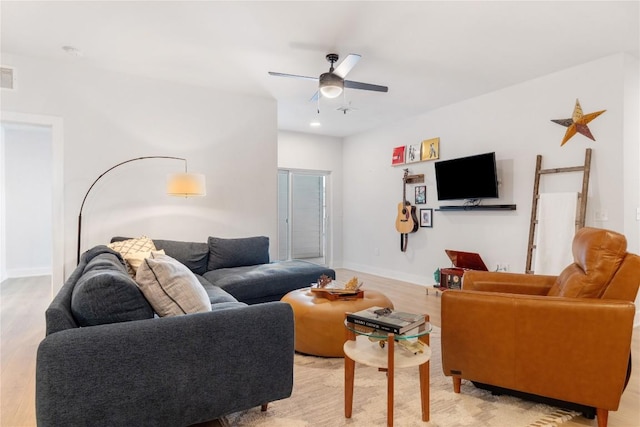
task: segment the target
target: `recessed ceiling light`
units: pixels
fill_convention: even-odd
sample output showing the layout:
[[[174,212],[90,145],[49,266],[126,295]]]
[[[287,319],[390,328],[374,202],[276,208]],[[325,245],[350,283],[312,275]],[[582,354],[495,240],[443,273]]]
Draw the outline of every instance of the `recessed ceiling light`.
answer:
[[[310,126],[313,127],[320,127],[321,125],[321,123],[317,121],[312,121],[314,122],[310,122]]]
[[[77,57],[82,56],[82,52],[78,49],[72,46],[63,46],[62,49],[64,52],[72,56],[76,56]]]

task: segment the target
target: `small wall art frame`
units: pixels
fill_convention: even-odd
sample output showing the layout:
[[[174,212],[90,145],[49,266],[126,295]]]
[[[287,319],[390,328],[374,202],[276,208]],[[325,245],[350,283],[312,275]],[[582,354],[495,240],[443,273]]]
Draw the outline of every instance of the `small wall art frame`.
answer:
[[[426,186],[416,186],[415,189],[415,203],[416,205],[421,204],[426,204]]]
[[[405,163],[405,153],[406,147],[404,146],[398,146],[393,149],[392,160],[392,165],[401,165]]]
[[[419,144],[413,144],[407,145],[406,154],[406,163],[413,163],[420,162],[421,160],[421,144],[417,143]]]
[[[429,208],[427,209],[420,209],[420,227],[424,227],[431,228],[433,227],[433,209]]]
[[[421,146],[421,161],[435,160],[439,158],[439,137],[434,138],[422,141]]]

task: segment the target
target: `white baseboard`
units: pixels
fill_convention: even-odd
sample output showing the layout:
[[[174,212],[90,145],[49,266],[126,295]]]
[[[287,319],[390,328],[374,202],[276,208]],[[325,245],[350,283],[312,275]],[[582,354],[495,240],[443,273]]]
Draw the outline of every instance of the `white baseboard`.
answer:
[[[344,262],[343,268],[362,272],[387,278],[411,283],[426,287],[431,286],[435,283],[432,275],[418,275],[399,273],[398,271],[382,269],[367,265],[347,262]]]
[[[37,276],[50,275],[52,274],[52,267],[40,267],[38,268],[16,269],[8,269],[6,273],[7,278],[16,278]]]

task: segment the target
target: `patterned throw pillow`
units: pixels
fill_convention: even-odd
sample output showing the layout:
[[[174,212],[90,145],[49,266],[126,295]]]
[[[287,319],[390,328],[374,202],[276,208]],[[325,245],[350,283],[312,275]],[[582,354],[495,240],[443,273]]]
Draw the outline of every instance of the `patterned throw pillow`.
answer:
[[[154,242],[149,238],[145,236],[141,236],[141,237],[117,242],[109,243],[108,247],[113,250],[120,253],[125,261],[127,256],[138,252],[148,252],[156,250]],[[127,261],[127,270],[130,276],[135,277],[136,272],[134,270]]]

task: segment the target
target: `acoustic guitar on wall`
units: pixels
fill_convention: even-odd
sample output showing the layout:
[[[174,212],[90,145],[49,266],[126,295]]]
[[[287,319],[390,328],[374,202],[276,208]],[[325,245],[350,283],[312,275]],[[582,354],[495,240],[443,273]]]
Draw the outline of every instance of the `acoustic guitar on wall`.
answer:
[[[404,234],[411,233],[417,231],[419,227],[419,225],[415,206],[412,206],[410,202],[406,200],[406,182],[408,174],[408,169],[404,169],[403,184],[403,198],[402,202],[398,204],[398,211],[395,225],[398,232]]]

